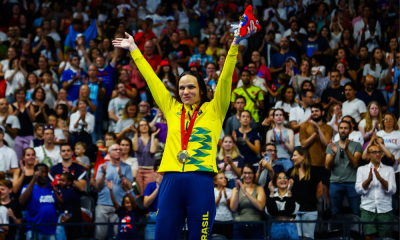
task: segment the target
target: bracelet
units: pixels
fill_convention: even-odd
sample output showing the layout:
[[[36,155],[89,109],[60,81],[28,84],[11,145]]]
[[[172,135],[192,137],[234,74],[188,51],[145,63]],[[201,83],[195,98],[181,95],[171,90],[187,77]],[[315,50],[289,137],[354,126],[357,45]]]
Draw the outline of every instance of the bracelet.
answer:
[[[131,190],[127,191],[126,190],[125,194],[128,194],[133,191]]]

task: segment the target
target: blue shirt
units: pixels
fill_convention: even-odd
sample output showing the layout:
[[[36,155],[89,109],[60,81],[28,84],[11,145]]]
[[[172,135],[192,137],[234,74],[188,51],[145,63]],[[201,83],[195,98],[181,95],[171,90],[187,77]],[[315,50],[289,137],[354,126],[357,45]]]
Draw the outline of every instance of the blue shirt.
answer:
[[[56,200],[55,194],[52,190],[50,182],[45,188],[34,185],[30,199],[26,207],[26,219],[27,223],[55,223],[57,222],[55,206]],[[44,226],[38,226],[39,233],[44,234],[55,234],[56,225],[48,225]],[[29,185],[25,185],[21,191],[21,196],[28,186]],[[32,226],[27,226],[28,230],[32,228]]]
[[[118,215],[120,223],[122,223],[118,225],[118,234],[116,238],[117,240],[122,239],[139,239],[137,233],[137,225],[135,224],[128,224],[131,223],[135,223],[136,221],[135,214],[134,216],[134,211],[129,212],[122,209],[124,208],[120,207],[115,213]]]
[[[307,39],[302,42],[302,54],[307,53],[307,48],[309,45],[313,45],[314,47],[314,51],[318,51],[325,52],[330,46],[326,38],[318,36],[318,38],[314,41],[310,41]]]
[[[106,89],[107,92],[108,88],[104,82],[101,82],[100,87],[97,82],[90,82],[89,80],[88,84],[90,91],[89,99],[91,100],[92,104],[94,104],[97,108],[95,115],[96,119],[100,119],[101,121],[103,111],[102,104],[102,99],[99,99],[98,96],[99,89],[103,88]]]
[[[239,150],[239,151],[244,158],[245,163],[249,163],[253,164],[258,163],[259,159],[258,160],[257,154],[254,153],[243,139],[243,133],[240,132],[239,129],[237,129],[233,131],[235,131],[237,136],[237,141],[236,143]],[[254,144],[256,140],[260,140],[260,137],[256,129],[252,129],[251,131],[246,134],[247,139],[253,144]]]
[[[381,91],[377,90],[374,90],[371,95],[371,96],[364,90],[366,89],[362,89],[362,90],[357,92],[356,94],[356,98],[357,98],[364,102],[367,107],[370,102],[374,101],[378,102],[381,107],[383,106],[387,106],[387,104]]]
[[[272,57],[269,68],[273,67],[277,69],[277,68],[281,68],[283,63],[286,63],[287,58],[289,57],[293,57],[296,59],[296,63],[299,64],[299,59],[296,53],[291,51],[286,52],[288,53],[282,54],[279,52],[274,54]]]
[[[102,78],[102,82],[105,84],[106,88],[106,96],[110,96],[112,95],[113,87],[113,76],[115,68],[116,67],[112,67],[111,64],[110,65],[103,69],[99,68],[98,71],[98,78]]]
[[[150,182],[146,187],[145,191],[144,192],[143,196],[149,196],[156,190],[157,186],[156,187],[156,182]],[[150,213],[151,212],[157,212],[158,206],[158,195],[157,195],[152,204],[148,207]]]
[[[61,205],[62,204],[57,204],[57,210],[59,213],[63,213],[67,210],[69,214],[74,213],[73,208],[77,209],[76,208],[80,209],[80,196],[77,190],[72,187],[68,187],[60,190],[60,196],[63,200],[64,203]]]
[[[48,176],[51,181],[53,185],[57,187],[59,184],[59,180],[64,171],[63,172],[63,167],[62,163],[59,163],[50,168],[50,169]],[[70,167],[68,167],[69,172],[74,176],[74,180],[78,180],[85,179],[86,181],[86,171],[84,167],[76,163],[72,163]]]
[[[68,91],[68,95],[67,100],[72,101],[77,100],[79,97],[79,90],[82,85],[83,85],[83,81],[79,80],[76,80]],[[65,70],[63,73],[61,80],[63,82],[71,82],[73,78],[77,75],[77,71],[76,71],[71,68],[72,69]],[[86,73],[84,71],[80,70],[81,77],[83,78],[84,76],[88,77]]]
[[[122,199],[125,194],[125,190],[122,189],[121,184],[121,179],[118,174],[116,170],[116,166],[112,165],[111,162],[106,162],[105,165],[107,165],[106,174],[105,179],[109,181],[109,182],[113,181],[113,192],[117,201],[118,202],[122,202]],[[113,205],[110,195],[109,188],[104,184],[103,188],[98,193],[98,199],[97,204],[107,205],[112,207]],[[133,178],[132,173],[131,166],[125,163],[120,162],[121,172],[129,181],[133,182]],[[100,178],[102,174],[101,166],[104,164],[101,164],[98,168],[96,178],[96,180]]]
[[[400,69],[396,66],[393,67],[394,71],[393,84],[398,84],[399,82],[400,73]],[[399,86],[398,91],[400,91],[400,87]]]

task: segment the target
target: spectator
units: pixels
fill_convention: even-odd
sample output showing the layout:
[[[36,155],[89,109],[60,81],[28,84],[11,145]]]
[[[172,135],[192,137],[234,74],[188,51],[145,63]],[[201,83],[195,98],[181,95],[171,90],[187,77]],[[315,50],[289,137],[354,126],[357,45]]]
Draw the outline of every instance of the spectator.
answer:
[[[62,160],[60,154],[60,146],[54,144],[54,128],[50,126],[44,126],[43,129],[44,146],[39,146],[34,148],[36,154],[36,158],[38,159],[40,163],[44,163],[48,166],[50,167],[55,165],[61,162]]]
[[[330,24],[331,18],[330,14],[328,14],[327,7],[326,3],[322,2],[321,2],[317,4],[317,9],[311,18],[312,22],[316,22],[317,26],[317,32],[320,32],[323,26],[326,26]]]
[[[74,179],[74,175],[71,173],[66,171],[59,175],[58,185],[60,186],[58,191],[52,183],[52,188],[57,200],[58,204],[56,207],[57,219],[58,224],[56,228],[56,238],[66,240],[68,236],[74,235],[76,239],[79,235],[79,226],[71,226],[73,227],[64,226],[60,223],[70,222],[74,223],[78,223],[82,222],[81,214],[81,210],[80,197],[77,191],[73,187]],[[72,157],[72,153],[68,153]]]
[[[324,110],[321,104],[315,104],[311,106],[311,120],[305,124],[300,127],[300,137],[301,147],[309,150],[310,152],[311,165],[315,172],[321,176],[323,193],[329,207],[330,204],[330,200],[328,191],[330,172],[325,169],[325,156],[320,154],[321,152],[325,152],[333,133],[333,129],[322,120],[324,114]]]
[[[357,80],[356,73],[355,71],[351,70],[346,68],[346,61],[345,63],[341,62],[336,62],[333,68],[339,70],[340,76],[340,85],[343,86],[347,83],[350,83]],[[348,62],[347,65],[348,67]]]
[[[30,183],[33,177],[34,173],[34,165],[37,163],[36,158],[35,150],[32,148],[25,148],[22,154],[22,160],[19,161],[20,167],[15,170],[13,176],[13,193],[16,198],[20,195],[22,187]]]
[[[251,55],[251,61],[255,63],[256,64],[257,76],[258,77],[263,79],[266,81],[271,81],[271,75],[269,69],[266,65],[265,58],[261,56],[260,52],[256,50],[254,50]]]
[[[99,96],[106,96],[106,98],[110,98],[112,94],[112,90],[114,86],[113,83],[113,78],[116,65],[117,57],[117,49],[115,49],[114,52],[114,56],[106,68],[106,61],[105,57],[101,56],[96,57],[97,73],[97,78],[98,80],[102,79],[102,81],[105,85],[106,86],[106,90],[105,95],[100,95],[100,93],[99,92]],[[99,98],[102,99],[102,97]]]
[[[354,118],[356,122],[360,122],[362,118],[363,119],[364,119],[367,111],[365,104],[360,100],[355,97],[356,93],[356,91],[355,86],[351,83],[346,83],[345,86],[345,93],[347,101],[343,102],[343,115],[348,115]]]
[[[227,180],[223,172],[219,172],[214,178],[214,191],[216,207],[216,214],[215,221],[227,223],[228,222],[232,222],[233,220],[232,212],[230,210],[230,200],[233,189],[227,188]],[[220,225],[213,225],[212,232],[216,234],[220,234],[229,238],[232,238],[233,225],[229,224],[222,224]]]
[[[54,83],[53,82],[52,73],[49,71],[45,72],[42,72],[40,75],[43,81],[43,83],[41,83],[41,86],[45,92],[45,99],[42,101],[51,109],[55,108],[54,107],[54,103],[56,99],[58,96],[58,88],[56,84]]]
[[[262,221],[262,216],[261,211],[265,208],[266,197],[263,188],[254,183],[255,179],[256,170],[254,166],[250,163],[246,163],[242,171],[243,183],[240,180],[236,180],[236,187],[232,190],[232,194],[230,203],[230,207],[231,211],[237,211],[238,213],[235,218],[235,221],[239,222],[242,221]],[[246,225],[238,223],[234,225],[233,238],[236,239],[241,239],[262,238],[263,236],[262,228],[256,224],[250,225]]]
[[[0,179],[12,180],[13,175],[16,170],[17,168],[18,170],[18,163],[17,156],[14,150],[6,145],[5,142],[4,138],[5,136],[6,130],[1,124],[0,126],[0,151],[2,156],[0,161],[2,161],[4,165],[5,169],[4,168],[5,172],[4,173],[0,173]]]
[[[373,17],[368,19],[368,29],[365,27],[362,32],[360,38],[359,36],[357,40],[358,46],[363,45],[367,46],[368,50],[368,52],[372,52],[374,48],[379,48],[382,42],[381,33],[381,32],[376,31],[376,25],[378,21]]]
[[[121,140],[120,139],[118,143],[120,146],[122,151],[121,156],[121,161],[131,166],[132,174],[133,178],[136,179],[138,172],[138,162],[137,158],[131,157],[133,154],[133,145],[131,139],[131,138],[126,137],[122,137]]]
[[[134,136],[132,140],[133,146],[133,151],[135,152],[135,156],[138,160],[139,168],[137,179],[136,179],[140,185],[140,189],[145,189],[147,185],[151,180],[151,177],[154,172],[152,167],[155,161],[154,154],[156,153],[158,145],[158,140],[156,137],[160,130],[152,133],[150,129],[149,123],[145,120],[141,120],[139,123],[139,128],[134,128]]]
[[[19,85],[24,85],[26,77],[27,77],[27,73],[23,64],[22,66],[22,62],[19,57],[14,57],[14,58],[10,60],[8,69],[5,71],[4,78],[7,82],[8,86],[7,86],[5,95],[8,102],[13,103],[16,101],[14,97],[13,96],[14,91],[18,88]]]
[[[28,185],[23,186],[19,199],[20,205],[26,205],[26,222],[38,224],[45,223],[57,223],[55,206],[56,198],[54,193],[48,180],[48,174],[49,170],[47,164],[40,163],[35,165],[32,179]],[[26,239],[38,238],[41,239],[54,239],[55,235],[56,225],[44,225],[38,226],[37,236],[33,236],[32,226],[27,225]]]
[[[279,8],[278,5],[278,0],[273,0],[271,3],[271,8],[268,8],[264,10],[264,15],[263,22],[264,26],[268,26],[271,22],[276,22],[279,26],[279,31],[280,33],[284,33],[287,20],[287,14],[285,9],[283,8]]]
[[[268,91],[266,87],[266,83],[265,79],[258,76],[258,72],[257,68],[256,63],[252,62],[250,62],[247,67],[250,73],[250,81],[252,85],[258,87],[263,90],[263,95],[265,95]],[[243,80],[239,80],[237,87],[242,87],[243,85]]]
[[[264,99],[262,90],[258,87],[252,85],[251,82],[251,76],[250,71],[246,70],[243,70],[241,79],[243,82],[243,86],[235,89],[232,94],[231,101],[231,106],[233,105],[232,103],[236,101],[236,97],[241,96],[245,97],[246,101],[246,106],[245,104],[244,110],[245,110],[249,111],[254,119],[254,120],[257,124],[259,121],[259,117],[258,112],[259,108],[260,110],[264,109]]]
[[[91,113],[87,112],[88,105],[88,101],[86,99],[80,98],[77,101],[78,111],[74,112],[76,113],[71,114],[70,120],[69,131],[72,133],[73,137],[73,143],[82,142],[84,142],[89,147],[92,143],[92,139],[90,134],[93,132],[95,123],[95,118]]]
[[[384,90],[387,84],[391,84],[392,82],[392,78],[391,71],[388,69],[392,69],[393,63],[394,62],[391,62],[387,63],[382,51],[379,47],[373,49],[371,54],[370,63],[364,66],[363,75],[364,82],[368,81],[367,80],[367,75],[370,75],[374,77],[375,82],[375,86],[377,86],[376,90],[380,91],[383,95],[386,102],[387,103],[389,99],[388,98],[387,91]]]
[[[358,37],[361,36],[361,32],[365,27],[365,25],[367,25],[369,21],[368,21],[372,16],[371,12],[371,8],[369,5],[365,4],[362,9],[363,13],[362,16],[363,18],[354,24],[353,37],[356,41]],[[376,26],[376,30],[379,32],[381,32],[381,27],[379,22],[377,22]]]
[[[154,132],[158,130],[156,129],[160,129],[160,131],[158,135],[159,143],[165,144],[166,142],[167,135],[168,129],[166,119],[163,113],[160,109],[157,109],[157,114],[154,118],[152,122],[149,123],[152,132]]]
[[[64,60],[63,53],[58,47],[57,49],[53,38],[49,36],[48,36],[43,39],[43,43],[44,49],[40,52],[41,56],[46,58],[50,67],[57,66]]]
[[[6,208],[7,209],[7,213],[2,213],[2,218],[7,217],[8,217],[10,221],[8,222],[11,224],[21,224],[22,214],[21,207],[16,199],[17,198],[11,199],[11,195],[13,191],[12,182],[9,180],[1,180],[0,183],[0,191],[1,193],[0,198],[1,202],[1,206]],[[8,231],[6,235],[5,240],[13,240],[16,238],[17,230],[18,226],[9,226]],[[4,219],[1,219],[4,221],[1,223],[5,224]]]
[[[56,113],[57,116],[61,116],[61,112],[60,114],[57,113],[59,108],[58,105],[65,105],[66,107],[66,111],[63,111],[63,114],[67,114],[67,117],[70,110],[71,112],[73,102],[68,100],[67,99],[68,95],[68,91],[64,88],[61,88],[59,91],[57,98],[57,100],[54,104],[54,108],[53,109]],[[60,107],[63,109],[64,109],[64,107]],[[66,120],[68,119],[63,119]]]
[[[33,148],[40,146],[42,146],[44,145],[43,130],[44,126],[45,128],[45,124],[41,123],[34,125],[34,132],[35,138],[31,141],[29,146]]]
[[[395,162],[395,160],[394,156],[388,148],[386,148],[385,143],[383,138],[376,135],[378,134],[374,133],[371,138],[371,140],[364,150],[362,157],[362,160],[367,161],[369,161],[368,154],[368,147],[372,145],[376,145],[380,147],[384,153],[384,155],[382,158],[381,162],[386,165],[389,166],[393,166]]]
[[[191,54],[189,48],[185,45],[180,44],[180,40],[179,33],[175,32],[172,32],[170,38],[171,44],[166,46],[165,50],[164,48],[162,59],[167,59],[169,54],[174,53],[178,54],[178,58],[177,62],[182,65],[186,65],[188,62]]]
[[[194,54],[190,57],[188,65],[189,67],[191,63],[196,63],[200,68],[200,73],[201,71],[204,75],[206,73],[206,69],[205,68],[207,63],[210,62],[214,62],[214,61],[213,57],[206,54],[206,44],[202,42],[202,43],[199,44],[198,49],[198,54]]]
[[[272,181],[269,182],[268,187],[270,190],[270,194],[266,204],[265,210],[267,214],[273,216],[273,220],[278,221],[290,221],[294,220],[297,213],[300,207],[300,205],[296,202],[292,196],[291,189],[293,186],[293,179],[289,179],[290,177],[287,173],[283,172],[278,172],[274,177]],[[271,230],[271,238],[276,239],[298,239],[298,233],[297,229],[296,224],[292,223],[272,223]],[[275,193],[275,187],[279,189]]]
[[[109,129],[110,133],[115,131],[116,124],[122,116],[123,110],[129,100],[126,96],[126,87],[123,83],[119,83],[117,85],[117,89],[118,95],[117,97],[111,100],[108,106],[108,114],[110,121]]]
[[[226,187],[232,190],[235,186],[235,179],[240,178],[243,166],[244,166],[244,160],[240,153],[232,136],[226,134],[222,139],[222,144],[221,148],[217,157],[217,166],[219,173],[223,173],[227,181]]]
[[[284,37],[280,40],[280,51],[272,56],[269,67],[270,67],[270,73],[276,77],[271,79],[275,80],[279,74],[280,73],[284,71],[285,69],[286,62],[289,57],[293,57],[296,60],[295,63],[298,63],[299,61],[298,55],[296,53],[289,50],[290,42],[288,38]]]
[[[360,197],[355,190],[356,170],[359,166],[362,152],[362,146],[357,142],[349,141],[349,135],[352,128],[351,123],[343,120],[339,125],[339,130],[340,140],[333,143],[331,139],[326,151],[326,159],[325,166],[327,170],[331,171],[329,194],[331,197],[331,214],[334,215],[340,212],[343,201],[343,197],[345,194],[353,214],[359,215]]]
[[[65,135],[65,132],[68,132],[69,128],[69,117],[68,106],[70,106],[71,105],[63,104],[58,104],[56,110],[57,124],[57,128],[59,128],[63,130]],[[65,93],[67,92],[62,88],[61,91]]]
[[[270,192],[268,183],[272,180],[275,175],[275,173],[284,172],[285,170],[281,163],[277,161],[277,153],[276,146],[271,143],[267,143],[263,148],[264,152],[261,152],[261,156],[264,158],[259,162],[259,167],[256,174],[256,181],[259,185],[264,187],[264,189],[266,196],[269,196]]]
[[[294,149],[294,134],[292,130],[285,127],[284,124],[285,118],[285,114],[283,109],[278,108],[274,110],[273,116],[275,125],[275,127],[267,132],[266,139],[266,144],[271,143],[275,144],[278,158],[277,161],[282,164],[285,170],[286,171],[293,167],[293,164],[290,159],[290,156]]]
[[[234,104],[233,104],[236,110],[236,114],[230,117],[226,120],[224,132],[228,134],[232,132],[234,130],[239,128],[240,126],[240,113],[245,109],[246,103],[246,98],[243,96],[237,96],[235,100]],[[253,118],[250,124],[251,129],[256,127],[256,124]]]
[[[332,82],[331,86],[327,88],[322,92],[321,103],[326,111],[327,110],[334,104],[337,104],[342,105],[345,100],[346,102],[345,88],[340,83],[340,71],[336,69],[335,69],[331,71],[330,76],[330,81]]]
[[[383,115],[383,120],[380,125],[380,127],[381,131],[377,132],[377,136],[381,137],[384,141],[385,145],[385,147],[389,149],[392,154],[394,155],[395,159],[399,159],[400,157],[400,144],[399,146],[400,138],[400,132],[399,127],[397,121],[397,119],[393,113],[387,113]]]
[[[142,30],[142,31],[135,34],[135,42],[140,50],[143,52],[145,48],[145,43],[148,41],[146,40],[150,40],[156,37],[155,33],[153,32],[149,26],[149,23],[145,21],[140,21],[138,25],[138,29]]]
[[[358,127],[357,123],[354,118],[348,115],[342,117],[342,121],[346,121],[350,123],[351,125],[350,133],[348,138],[349,138],[350,141],[352,141],[360,143],[362,146],[364,143],[364,141],[362,135],[358,130],[357,132]],[[338,134],[337,133],[334,137],[334,142],[336,142],[340,140],[340,135]]]
[[[386,112],[387,108],[387,104],[383,95],[381,91],[375,89],[375,79],[373,75],[367,75],[365,78],[365,83],[364,81],[365,88],[361,90],[356,93],[356,98],[360,99],[362,101],[367,105],[371,102],[374,101],[378,102],[381,107],[381,112]]]
[[[113,206],[113,202],[111,198],[109,188],[104,186],[106,180],[114,185],[112,189],[116,202],[120,202],[124,199],[125,191],[122,187],[122,183],[126,187],[131,186],[133,180],[131,168],[128,164],[121,162],[121,149],[118,144],[114,144],[109,147],[109,151],[111,161],[101,164],[97,170],[96,181],[96,189],[99,191],[97,205],[95,211],[95,222],[117,222],[118,218],[115,207]],[[102,225],[96,225],[95,232],[95,239],[105,239],[106,233],[109,227]],[[114,227],[114,233],[116,234],[118,228],[116,224]]]
[[[11,59],[15,59],[13,58],[17,57],[17,51],[15,47],[10,46],[9,48],[8,46],[7,54],[8,58],[0,61],[0,77],[4,78],[5,74],[6,71],[9,70],[10,63],[12,63]]]
[[[312,161],[308,150],[301,148],[294,149],[292,160],[294,161],[294,168],[289,169],[287,173],[290,179],[293,179],[293,184],[292,193],[294,201],[298,203],[300,207],[295,220],[308,221],[314,221],[318,218],[317,204],[323,192],[322,187],[321,175],[319,171],[312,167]],[[299,238],[300,237],[310,238],[314,239],[314,235],[315,223],[296,223]]]
[[[306,58],[302,60],[300,66],[300,73],[297,75],[292,74],[292,83],[295,90],[298,91],[300,86],[301,85],[303,81],[308,80],[313,82],[315,86],[315,80],[311,73],[311,63],[309,59]]]
[[[59,78],[57,74],[54,70],[50,69],[48,62],[48,61],[44,56],[40,56],[38,60],[38,69],[32,72],[38,77],[44,72],[46,72],[50,71],[51,73],[52,78],[53,82],[58,84],[59,82]],[[67,61],[70,66],[69,61],[70,59],[67,60]],[[28,74],[28,78],[29,76],[31,74]],[[57,67],[59,66],[58,64]]]
[[[301,91],[306,90],[311,90],[314,94],[315,92],[315,87],[311,81],[309,80],[304,80],[300,86],[300,88],[296,95],[296,100],[295,98],[296,103],[300,104],[301,101],[300,96]],[[320,100],[317,95],[314,95],[314,102],[319,104]]]
[[[336,135],[338,132],[338,126],[342,118],[342,110],[341,105],[337,104],[333,104],[329,109],[327,115],[327,124],[332,127],[333,131],[333,136],[337,136]]]
[[[368,156],[370,163],[367,165],[360,167],[357,171],[357,179],[355,188],[358,194],[362,195],[361,207],[361,221],[373,222],[376,221],[383,223],[393,221],[392,204],[392,196],[396,190],[396,182],[393,168],[380,163],[384,152],[379,146],[373,145],[368,148]],[[384,238],[392,238],[392,225],[379,224],[378,226],[374,224],[363,224],[363,232],[367,239],[374,239],[378,236]]]
[[[51,112],[49,107],[44,101],[46,97],[46,94],[43,88],[39,86],[40,87],[35,88],[34,92],[32,94],[32,100],[33,100],[32,104],[35,114],[35,123],[41,123],[46,124],[48,121],[48,116]]]
[[[130,188],[132,186],[128,186],[123,182],[121,183],[122,189],[126,191],[122,199],[122,205],[120,206],[113,193],[113,180],[109,181],[105,180],[105,182],[109,190],[111,197],[112,202],[115,209],[115,212],[118,216],[120,224],[118,226],[118,231],[117,238],[120,239],[128,238],[137,239],[138,237],[137,228],[136,224],[132,225],[128,223],[132,222],[132,223],[136,222],[135,212],[134,211],[137,207],[135,199]]]
[[[81,86],[79,90],[79,98],[76,100],[74,100],[72,105],[73,107],[71,111],[75,113],[78,109],[78,105],[77,104],[79,99],[83,99],[86,100],[88,104],[87,111],[89,111],[94,114],[95,113],[97,109],[97,105],[96,105],[92,103],[96,103],[96,101],[91,102],[93,101],[89,98],[91,95],[91,91],[90,87],[86,84],[85,84]]]
[[[285,113],[289,115],[291,109],[299,106],[295,101],[295,91],[293,87],[289,85],[288,85],[286,86],[285,86],[281,89],[279,97],[279,101],[277,101],[274,108],[277,109],[279,108],[284,110],[286,112]]]
[[[260,152],[260,138],[258,133],[256,129],[252,129],[250,126],[251,119],[251,115],[249,111],[245,110],[240,113],[240,120],[241,126],[239,129],[235,129],[232,134],[234,140],[237,144],[239,151],[245,159],[245,163],[249,163],[255,165],[253,166],[258,166],[258,160],[257,156]]]
[[[89,170],[91,164],[90,163],[90,158],[84,155],[86,151],[87,147],[85,143],[81,142],[77,142],[74,147],[75,151],[74,150],[76,157],[74,160],[73,158],[73,162],[78,164],[85,168],[85,170]],[[86,175],[87,176],[90,174],[86,174]],[[88,178],[86,177],[86,179]]]
[[[67,100],[72,101],[73,101],[79,98],[79,91],[78,91],[83,84],[83,79],[88,77],[87,76],[87,75],[84,71],[80,69],[80,60],[81,58],[78,53],[75,53],[70,56],[70,60],[71,68],[68,69],[63,72],[61,80],[64,88],[68,91],[68,95]]]
[[[149,40],[144,44],[144,55],[143,55],[155,72],[158,68],[159,69],[162,59],[163,58],[159,55],[155,53],[155,46],[156,46],[153,41]]]
[[[373,133],[381,130],[379,124],[383,121],[382,114],[379,103],[378,103],[374,101],[369,103],[367,107],[367,111],[364,119],[358,124],[358,128],[364,139],[364,145],[369,143],[369,141],[371,138]]]
[[[315,22],[309,22],[307,26],[308,38],[302,42],[302,56],[305,57],[312,57],[312,55],[329,55],[331,51],[329,44],[326,38],[317,35],[317,26]]]
[[[158,170],[160,166],[160,162],[155,162],[154,167],[154,182],[150,182],[146,187],[143,194],[144,198],[143,203],[144,207],[148,208],[149,209],[149,213],[147,219],[148,224],[146,225],[145,232],[145,239],[154,239],[155,233],[155,226],[156,218],[158,207],[158,201],[159,187],[162,181],[163,177],[164,176],[160,174],[159,175]]]
[[[141,118],[144,118],[147,122],[151,122],[153,120],[154,116],[150,113],[151,109],[151,107],[149,103],[145,101],[143,101],[139,103],[139,106]]]
[[[311,107],[314,103],[314,92],[311,90],[304,90],[300,92],[300,97],[301,101],[300,106],[291,109],[290,111],[289,120],[290,126],[293,131],[295,134],[295,147],[297,147],[301,146],[300,141],[299,135],[300,127],[303,125],[308,123],[308,122],[311,118]]]
[[[8,146],[12,149],[15,149],[15,138],[17,137],[18,131],[21,127],[18,118],[12,114],[9,114],[9,105],[8,101],[4,98],[0,98],[0,126],[3,126],[5,130],[4,133],[4,138],[3,140],[7,142]]]
[[[122,113],[121,117],[118,121],[114,132],[117,136],[117,140],[124,138],[122,137],[127,137],[132,139],[134,134],[132,128],[137,128],[142,117],[141,113],[137,111],[138,107],[137,101],[133,100],[129,100],[131,101],[127,102]]]
[[[55,115],[50,115],[48,118],[48,125],[52,127],[53,127],[54,131],[55,139],[54,138],[55,144],[57,144],[58,145],[64,142],[65,142],[66,139],[62,129],[58,128],[57,125],[57,119]]]

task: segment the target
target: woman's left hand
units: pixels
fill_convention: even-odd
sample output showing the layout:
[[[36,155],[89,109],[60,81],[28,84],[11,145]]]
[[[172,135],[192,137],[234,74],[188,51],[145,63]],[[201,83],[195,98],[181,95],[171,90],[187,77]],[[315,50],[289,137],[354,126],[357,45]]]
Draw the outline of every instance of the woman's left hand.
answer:
[[[153,139],[157,134],[158,136],[159,131],[160,133],[160,129],[160,128],[156,130],[158,131],[153,132],[151,136]]]

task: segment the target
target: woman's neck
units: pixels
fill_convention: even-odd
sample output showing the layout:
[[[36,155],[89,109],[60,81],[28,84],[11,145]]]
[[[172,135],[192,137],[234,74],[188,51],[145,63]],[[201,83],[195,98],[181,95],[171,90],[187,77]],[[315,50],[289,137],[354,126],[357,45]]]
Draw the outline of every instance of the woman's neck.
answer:
[[[300,75],[302,77],[307,77],[307,73],[301,72]]]
[[[276,123],[275,128],[281,130],[285,129],[284,125],[282,124],[284,123]]]
[[[221,191],[219,190],[221,190],[225,187],[218,185],[216,186],[217,190]]]
[[[149,133],[148,132],[144,133],[141,132],[140,137],[143,138],[144,137],[145,138],[149,138]]]
[[[385,127],[385,130],[383,130],[387,133],[392,133],[393,131],[393,127]]]
[[[243,131],[251,130],[250,125],[241,125],[240,129]]]
[[[125,160],[129,158],[129,157],[128,153],[122,153],[122,156],[121,156],[123,160]]]
[[[371,119],[374,120],[378,120],[378,116],[371,116]]]
[[[348,102],[350,102],[354,100],[355,98],[355,96],[351,96],[348,100]]]
[[[32,89],[36,88],[37,84],[38,83],[29,83],[30,88]]]
[[[283,197],[287,192],[287,188],[282,189],[278,188],[278,193],[280,197]]]

